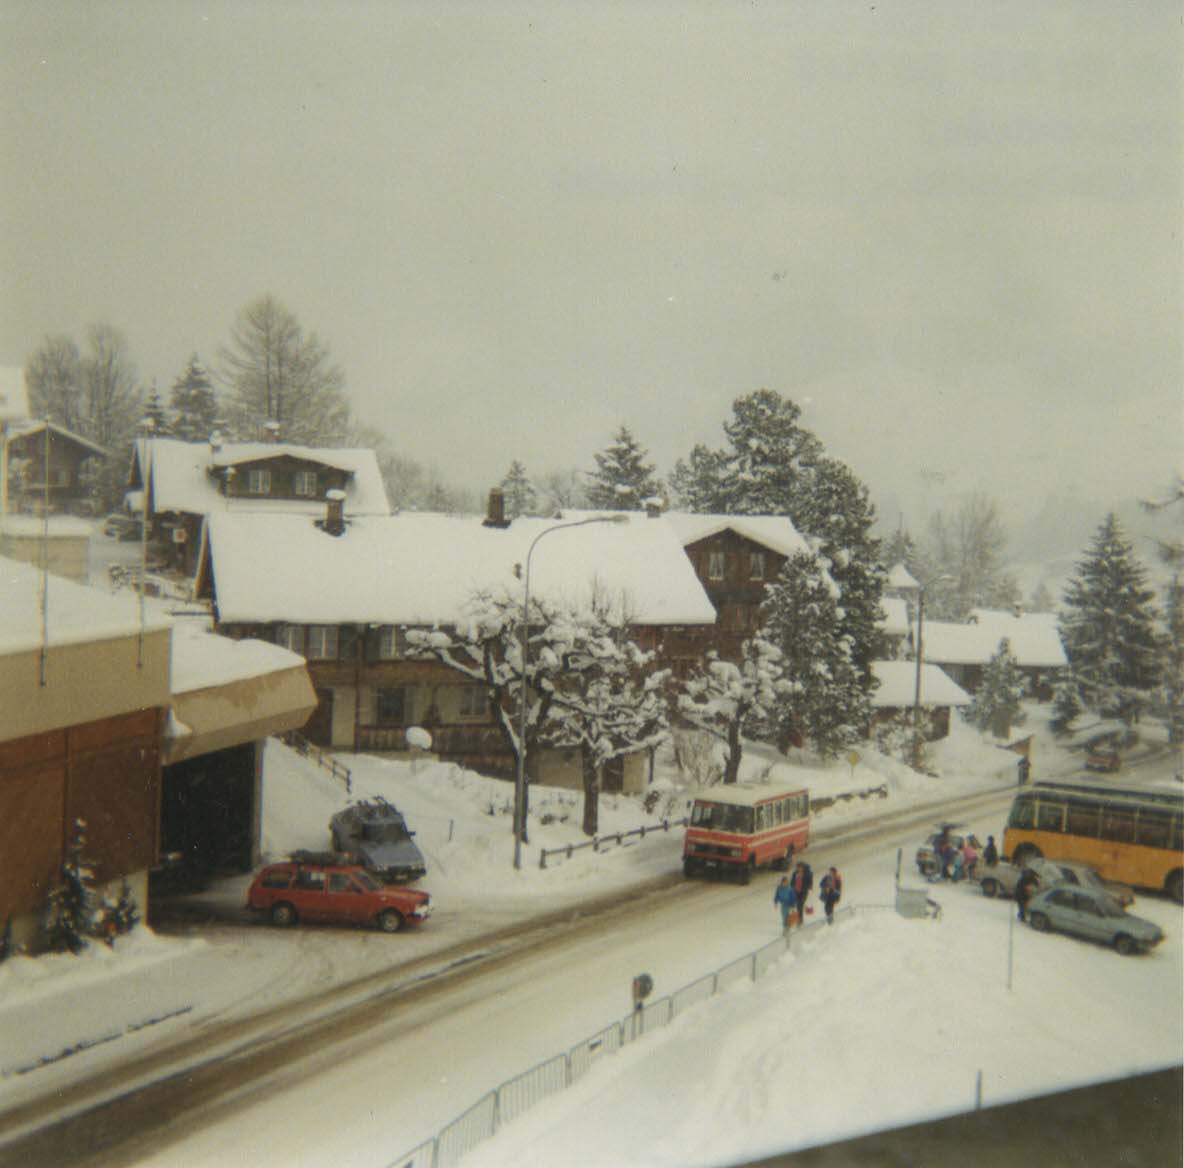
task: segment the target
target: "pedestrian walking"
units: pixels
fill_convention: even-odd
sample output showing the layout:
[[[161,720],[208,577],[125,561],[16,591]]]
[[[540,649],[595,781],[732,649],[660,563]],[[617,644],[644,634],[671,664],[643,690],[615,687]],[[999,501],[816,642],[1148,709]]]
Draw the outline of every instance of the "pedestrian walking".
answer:
[[[821,898],[824,906],[827,923],[833,924],[834,907],[838,904],[842,894],[842,879],[836,868],[832,866],[822,878],[819,886]]]
[[[1039,878],[1030,867],[1023,871],[1017,884],[1014,895],[1018,910],[1018,918],[1021,922],[1026,920],[1027,907],[1036,888],[1039,884]]]
[[[993,836],[988,836],[988,840],[983,852],[983,860],[987,867],[995,867],[999,861],[999,853]]]
[[[794,890],[797,901],[798,919],[799,928],[804,922],[804,917],[807,911],[807,900],[813,886],[813,877],[812,870],[809,864],[800,860],[795,866],[794,871],[790,878],[790,884]]]
[[[780,911],[783,933],[788,933],[792,923],[792,916],[797,906],[797,899],[789,877],[782,877],[774,893],[773,901]]]

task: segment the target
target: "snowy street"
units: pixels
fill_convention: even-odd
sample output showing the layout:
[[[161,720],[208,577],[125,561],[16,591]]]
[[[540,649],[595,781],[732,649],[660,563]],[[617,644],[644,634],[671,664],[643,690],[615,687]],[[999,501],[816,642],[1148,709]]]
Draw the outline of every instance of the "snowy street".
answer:
[[[215,915],[189,937],[136,936],[122,949],[44,962],[8,962],[0,1055],[8,1068],[81,1039],[79,1012],[102,1034],[122,1015],[130,1023],[121,1036],[0,1082],[0,1164],[192,1165],[248,1163],[280,1168],[335,1162],[379,1168],[435,1133],[501,1082],[627,1016],[632,977],[649,972],[658,1000],[778,936],[770,873],[745,886],[680,878],[678,830],[626,847],[511,871],[504,808],[505,785],[449,767],[353,757],[355,795],[385,793],[405,811],[428,860],[435,914],[422,929],[389,937],[367,930],[309,927],[288,930],[238,924],[246,878],[224,881],[188,902]],[[837,863],[855,913],[832,929],[812,927],[767,976],[696,1007],[659,1033],[600,1061],[586,1080],[531,1112],[472,1153],[474,1164],[562,1163],[558,1148],[579,1146],[578,1163],[690,1164],[821,1140],[970,1107],[979,1070],[987,1103],[1173,1063],[1183,1050],[1180,910],[1163,899],[1140,895],[1135,910],[1166,927],[1169,940],[1146,958],[1127,959],[1069,938],[1012,930],[1013,907],[964,884],[931,887],[943,910],[940,921],[906,921],[892,911],[897,848],[903,849],[902,883],[922,887],[911,854],[937,817],[936,799],[961,801],[957,817],[998,838],[1012,794],[1011,767],[979,735],[959,727],[937,760],[951,778],[933,781],[878,756],[821,770],[780,763],[781,773],[836,801],[815,814],[809,859],[817,872]],[[347,796],[328,773],[280,746],[268,746],[263,840],[270,855],[321,845],[326,822]],[[22,1102],[40,1114],[39,1098],[71,1112],[154,1078],[164,1081],[101,1119],[20,1140]],[[533,848],[579,841],[568,794],[538,791]],[[653,819],[632,800],[605,799],[606,831]],[[790,1078],[802,1097],[790,1129],[771,1084]],[[830,1081],[865,1084],[858,1107],[828,1105]],[[136,1030],[148,1003],[136,981],[157,995],[150,1012],[185,1011]],[[576,914],[580,901],[607,899],[621,905],[603,917]],[[870,1078],[852,1069],[858,1060],[908,1071]],[[638,1076],[671,1083],[659,1096],[629,1084]],[[628,1144],[605,1142],[610,1113]],[[1013,990],[1006,990],[1008,946],[1015,955]],[[629,1095],[645,1096],[644,1115],[627,1106]],[[1046,771],[1059,764],[1050,746],[1042,757]],[[1163,762],[1146,766],[1150,782],[1166,768]],[[193,1073],[167,1081],[187,1060]],[[859,797],[883,786],[888,797]],[[754,751],[749,766],[769,765]]]

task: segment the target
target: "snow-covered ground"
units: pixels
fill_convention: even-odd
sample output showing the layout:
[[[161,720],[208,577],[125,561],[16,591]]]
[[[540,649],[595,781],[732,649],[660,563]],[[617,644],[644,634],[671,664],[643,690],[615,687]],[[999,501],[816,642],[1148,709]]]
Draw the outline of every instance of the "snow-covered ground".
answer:
[[[1128,959],[1076,941],[1015,930],[1015,985],[1006,986],[1011,908],[961,886],[944,896],[941,922],[908,921],[872,908],[815,937],[759,982],[715,999],[609,1060],[569,1092],[541,1106],[472,1154],[472,1164],[705,1164],[969,1107],[980,1069],[988,1103],[1180,1061],[1182,1051],[1180,911],[1162,898],[1141,896],[1135,910],[1164,925],[1169,940],[1148,958]],[[391,937],[364,930],[313,928],[288,931],[215,924],[191,938],[157,937],[142,928],[110,951],[98,946],[81,957],[16,958],[0,966],[0,1111],[133,1053],[402,962],[422,958],[506,924],[678,869],[680,830],[594,855],[587,850],[538,868],[538,850],[582,842],[578,794],[537,789],[532,798],[531,842],[522,871],[511,869],[510,786],[443,764],[349,756],[355,797],[384,794],[403,810],[427,859],[435,913],[425,928]],[[1016,758],[955,720],[951,738],[933,748],[928,777],[874,754],[825,767],[752,749],[745,760],[748,778],[772,767],[790,772],[820,800],[836,800],[813,817],[817,836],[877,812],[915,807],[958,793],[1013,785]],[[269,742],[264,769],[263,847],[270,859],[298,847],[326,847],[328,818],[348,800],[343,785],[313,763]],[[686,804],[668,758],[659,766],[659,804],[647,813],[636,798],[602,797],[602,834],[681,815]],[[738,926],[736,957],[766,941],[772,912],[764,885],[756,883]],[[892,869],[881,856],[849,874],[850,903],[889,903]],[[1034,722],[1034,778],[1074,766]],[[203,899],[222,909],[241,904],[248,877],[219,882]],[[270,1144],[276,1166],[320,1162],[302,1151],[297,1123],[291,1144]],[[475,1101],[472,1086],[440,1101],[440,1114],[455,1115]],[[383,1165],[402,1149],[387,1144],[347,1163]],[[975,825],[1001,837],[1001,819]]]

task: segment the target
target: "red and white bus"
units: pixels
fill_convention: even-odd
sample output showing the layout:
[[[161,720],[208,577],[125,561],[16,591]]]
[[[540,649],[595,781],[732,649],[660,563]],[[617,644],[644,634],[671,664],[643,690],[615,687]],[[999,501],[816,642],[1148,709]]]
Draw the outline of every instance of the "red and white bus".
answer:
[[[805,789],[738,784],[717,786],[695,798],[684,841],[683,856],[684,874],[689,877],[711,869],[734,873],[744,883],[748,883],[754,868],[768,866],[784,869],[789,867],[795,853],[807,847],[809,836],[809,795]]]

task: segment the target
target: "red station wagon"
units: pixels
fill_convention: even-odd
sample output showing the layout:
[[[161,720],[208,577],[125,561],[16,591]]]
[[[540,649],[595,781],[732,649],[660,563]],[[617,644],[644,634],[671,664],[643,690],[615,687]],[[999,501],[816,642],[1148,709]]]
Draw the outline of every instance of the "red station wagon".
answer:
[[[430,899],[427,893],[417,889],[382,884],[360,866],[344,856],[298,853],[288,861],[267,866],[257,875],[248,892],[247,907],[255,913],[266,914],[274,924],[288,926],[304,919],[374,925],[386,932],[395,932],[407,925],[419,925],[430,915]]]

